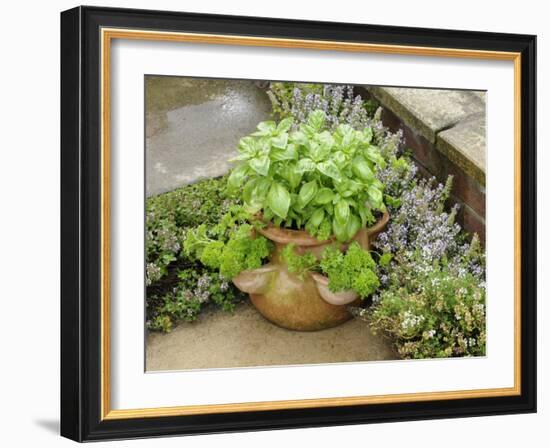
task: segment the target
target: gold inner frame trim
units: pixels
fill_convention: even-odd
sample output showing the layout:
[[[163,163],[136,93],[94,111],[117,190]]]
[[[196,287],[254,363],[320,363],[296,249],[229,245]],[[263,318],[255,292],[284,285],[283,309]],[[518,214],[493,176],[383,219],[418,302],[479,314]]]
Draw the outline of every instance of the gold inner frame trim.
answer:
[[[521,53],[462,49],[346,42],[205,34],[151,31],[128,29],[101,28],[101,221],[101,382],[101,420],[192,415],[215,413],[294,409],[390,403],[511,396],[521,394],[521,157]],[[203,405],[126,409],[111,409],[110,369],[110,155],[110,49],[112,39],[122,39],[265,47],[288,48],[337,51],[376,53],[436,57],[447,57],[514,61],[514,249],[514,387],[450,391],[292,400]]]

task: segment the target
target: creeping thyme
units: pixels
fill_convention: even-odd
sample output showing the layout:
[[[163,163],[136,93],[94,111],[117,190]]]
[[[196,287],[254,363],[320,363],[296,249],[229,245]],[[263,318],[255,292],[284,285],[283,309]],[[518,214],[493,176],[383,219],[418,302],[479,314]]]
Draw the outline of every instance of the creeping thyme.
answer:
[[[227,177],[203,180],[194,184],[183,187],[170,192],[148,198],[146,202],[146,283],[148,287],[164,279],[168,274],[170,266],[179,261],[185,262],[185,257],[182,253],[182,244],[186,237],[187,229],[196,227],[201,224],[214,225],[218,222],[220,216],[227,212],[229,208],[235,204],[235,199],[228,198],[225,193]]]
[[[436,184],[435,180],[411,180],[411,187],[404,189],[399,202],[392,210],[392,219],[386,231],[380,234],[375,244],[378,249],[392,256],[388,263],[380,263],[382,288],[373,300],[374,306],[370,311],[357,312],[358,316],[370,320],[373,329],[384,332],[392,337],[400,355],[406,358],[419,358],[461,356],[477,356],[485,354],[485,283],[484,252],[476,235],[468,243],[455,219],[457,206],[446,212],[445,204],[452,187],[452,177],[444,184]]]
[[[221,217],[235,205],[235,200],[225,195],[227,177],[208,179],[178,189],[171,192],[148,198],[146,202],[146,295],[147,327],[151,330],[169,331],[180,321],[187,321],[196,319],[205,307],[213,305],[229,311],[245,296],[217,272],[187,256],[183,250],[184,242],[196,227],[202,224],[206,226],[217,226]]]
[[[232,311],[236,303],[244,298],[242,293],[228,284],[227,280],[217,273],[209,271],[199,266],[180,270],[177,275],[178,279],[174,287],[160,297],[152,295],[147,299],[147,312],[148,318],[147,327],[152,330],[170,331],[178,321],[195,321],[204,307],[208,305],[213,304],[226,311]]]
[[[369,314],[369,319],[374,330],[382,331],[392,337],[401,356],[408,358],[430,358],[456,356],[479,356],[485,354],[486,323],[484,306],[485,300],[485,290],[471,273],[466,273],[459,277],[452,266],[437,262],[429,268],[418,269],[417,261],[412,260],[405,265],[398,265],[391,277],[390,286],[382,291],[374,308]]]

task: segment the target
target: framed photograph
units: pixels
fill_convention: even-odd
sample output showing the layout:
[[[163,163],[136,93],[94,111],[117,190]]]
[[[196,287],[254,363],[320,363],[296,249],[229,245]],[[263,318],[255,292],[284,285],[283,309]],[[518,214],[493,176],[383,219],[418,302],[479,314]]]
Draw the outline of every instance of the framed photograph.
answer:
[[[536,412],[536,267],[535,36],[89,7],[79,7],[61,13],[61,272],[61,434],[81,441]]]

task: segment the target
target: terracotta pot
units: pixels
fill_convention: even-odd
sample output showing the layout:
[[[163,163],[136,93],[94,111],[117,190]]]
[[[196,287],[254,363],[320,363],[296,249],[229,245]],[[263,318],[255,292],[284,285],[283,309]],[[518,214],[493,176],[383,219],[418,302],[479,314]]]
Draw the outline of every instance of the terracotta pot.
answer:
[[[358,294],[352,290],[339,292],[337,293],[330,291],[328,285],[329,281],[328,277],[322,275],[314,272],[311,275],[316,284],[319,293],[322,299],[329,303],[333,305],[347,305],[355,301],[359,298]]]
[[[281,253],[287,244],[293,243],[298,254],[309,251],[320,257],[324,248],[335,241],[334,237],[321,242],[304,231],[290,230],[269,225],[257,231],[275,243],[275,249],[271,256],[270,263],[257,270],[245,271],[233,279],[234,284],[243,291],[249,293],[252,304],[267,319],[277,325],[291,330],[310,331],[325,329],[339,325],[352,317],[345,305],[354,301],[345,293],[335,295],[324,285],[322,280],[309,273],[299,276],[289,272],[285,263],[281,258]],[[359,243],[362,248],[369,249],[374,237],[383,230],[390,216],[386,213],[373,227],[361,229],[353,239]],[[348,245],[342,244],[342,251]]]
[[[236,277],[232,281],[238,289],[249,294],[261,294],[267,292],[267,291],[271,285],[271,281],[274,277],[273,274],[277,271],[277,267],[271,263],[270,263],[258,269],[243,271]]]

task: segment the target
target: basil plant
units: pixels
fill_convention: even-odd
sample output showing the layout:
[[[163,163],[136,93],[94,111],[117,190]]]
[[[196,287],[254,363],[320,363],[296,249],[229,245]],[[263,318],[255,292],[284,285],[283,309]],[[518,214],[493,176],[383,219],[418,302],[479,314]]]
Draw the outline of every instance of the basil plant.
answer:
[[[383,201],[383,185],[375,176],[376,169],[384,167],[385,162],[378,149],[371,144],[373,136],[372,128],[366,128],[360,132],[343,123],[332,133],[325,129],[326,116],[322,110],[316,110],[310,114],[307,121],[296,131],[290,132],[293,120],[290,116],[279,122],[267,121],[258,124],[257,131],[241,139],[238,146],[238,156],[232,160],[239,162],[228,178],[229,191],[239,192],[246,210],[252,214],[262,213],[264,220],[272,221],[275,225],[303,229],[321,240],[328,239],[333,233],[339,242],[349,241],[361,227],[372,224],[375,220],[373,212],[386,210]]]

